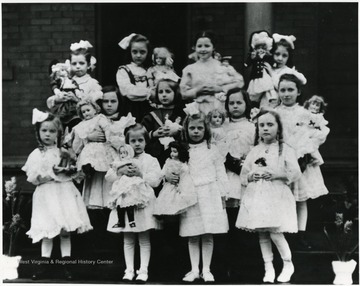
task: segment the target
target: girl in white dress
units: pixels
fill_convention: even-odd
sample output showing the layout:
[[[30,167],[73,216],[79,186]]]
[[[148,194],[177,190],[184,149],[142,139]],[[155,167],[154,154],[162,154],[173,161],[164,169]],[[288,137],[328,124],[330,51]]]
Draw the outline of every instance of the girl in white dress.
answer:
[[[203,113],[198,111],[188,115],[184,121],[183,137],[185,142],[189,143],[189,170],[193,181],[198,203],[188,209],[180,215],[180,236],[184,237],[188,237],[188,243],[191,266],[191,271],[186,274],[182,281],[191,282],[200,278],[199,268],[200,260],[200,253],[202,253],[202,279],[206,282],[214,282],[214,277],[210,271],[210,267],[214,245],[213,234],[226,233],[228,230],[228,222],[224,203],[228,188],[228,182],[222,158],[215,146],[210,144],[211,136],[210,129]],[[165,178],[167,181],[175,183],[179,181],[179,176],[171,175]]]
[[[114,224],[118,221],[117,212],[115,208],[110,213],[107,230],[114,233],[124,232],[124,253],[126,268],[123,280],[128,281],[132,281],[135,276],[134,266],[135,244],[137,236],[140,247],[140,268],[137,272],[136,280],[139,282],[146,282],[148,278],[148,266],[150,259],[151,246],[150,241],[150,229],[160,229],[161,225],[157,219],[153,215],[154,203],[156,198],[154,191],[147,206],[142,208],[135,208],[134,213],[134,219],[136,222],[136,226],[132,228],[129,224],[129,219],[127,215],[125,217],[125,227],[121,228],[113,228]],[[156,187],[160,184],[161,178],[161,169],[157,159],[144,152],[146,144],[149,140],[149,136],[144,126],[138,123],[129,127],[125,131],[125,142],[133,148],[135,155],[133,159],[134,164],[126,165],[117,170],[117,176],[124,175],[130,177],[134,176],[141,177],[152,188]]]
[[[67,258],[71,256],[71,247],[70,232],[76,231],[82,233],[92,229],[87,212],[80,193],[72,182],[72,178],[64,173],[55,174],[53,168],[58,165],[61,159],[59,146],[61,146],[62,130],[62,126],[60,119],[48,113],[43,113],[34,108],[32,121],[35,125],[37,138],[39,145],[29,156],[25,164],[21,169],[26,172],[28,181],[36,186],[33,196],[32,207],[31,228],[27,233],[34,243],[41,241],[41,255],[45,260],[50,258],[53,247],[53,238],[59,235],[61,254],[63,258]],[[34,280],[43,278],[44,271],[37,271],[32,277]],[[65,275],[67,279],[72,279],[72,274],[66,270]]]
[[[171,151],[170,156],[166,161],[163,167],[162,172],[164,179],[172,173],[179,174],[180,179],[178,184],[171,184],[165,180],[164,184],[156,200],[154,210],[154,215],[159,216],[177,215],[186,211],[191,206],[197,203],[197,198],[189,171],[188,162],[189,158],[188,147],[184,143],[180,143],[177,141],[169,142],[169,147]]]
[[[246,188],[242,198],[236,226],[241,229],[259,232],[259,238],[260,246],[265,266],[265,275],[262,281],[273,283],[275,278],[275,272],[273,266],[273,255],[271,243],[275,244],[280,254],[283,261],[283,269],[281,273],[277,278],[277,282],[289,282],[294,271],[294,267],[292,263],[292,258],[291,251],[283,233],[288,232],[293,233],[297,232],[297,228],[296,205],[294,197],[288,185],[293,182],[299,179],[301,173],[294,150],[282,141],[282,127],[279,115],[273,111],[261,110],[258,115],[257,126],[257,145],[250,151],[245,160],[241,173],[241,179],[242,183]]]
[[[154,191],[144,180],[144,179],[138,176],[130,176],[122,175],[118,176],[117,171],[122,167],[127,165],[136,164],[132,159],[134,156],[134,152],[131,146],[127,144],[119,147],[120,159],[115,161],[111,164],[111,167],[105,175],[105,179],[113,183],[110,194],[113,198],[110,202],[110,207],[113,208],[116,206],[118,217],[118,222],[112,228],[125,227],[125,211],[127,214],[130,227],[135,227],[136,225],[134,218],[134,207],[142,208],[146,207],[149,203]]]
[[[298,72],[294,71],[290,74],[285,74],[280,77],[279,84],[279,93],[281,104],[275,109],[279,114],[283,124],[284,141],[292,147],[295,151],[301,168],[303,172],[299,180],[293,184],[292,188],[297,204],[298,225],[299,233],[299,247],[307,249],[311,248],[305,240],[305,233],[308,215],[307,204],[307,199],[314,199],[324,195],[328,194],[328,190],[325,184],[321,173],[320,166],[324,161],[314,160],[309,155],[315,152],[319,147],[320,143],[324,143],[330,130],[323,123],[320,129],[312,130],[318,134],[311,137],[307,126],[310,122],[311,115],[310,111],[304,108],[297,103],[297,99],[301,93],[301,86],[305,84]]]
[[[206,115],[215,108],[224,109],[223,104],[217,97],[217,94],[226,92],[230,89],[236,87],[242,87],[244,83],[241,75],[235,81],[230,84],[224,84],[219,85],[216,81],[219,74],[219,70],[223,69],[220,61],[214,58],[216,42],[214,34],[208,31],[205,31],[198,34],[195,39],[195,49],[197,61],[196,62],[185,67],[182,72],[182,77],[180,83],[181,94],[184,100],[193,100],[198,109]]]

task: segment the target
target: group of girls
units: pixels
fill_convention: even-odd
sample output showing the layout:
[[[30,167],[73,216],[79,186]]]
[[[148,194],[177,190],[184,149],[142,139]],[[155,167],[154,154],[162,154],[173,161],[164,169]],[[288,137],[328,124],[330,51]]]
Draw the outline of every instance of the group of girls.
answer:
[[[215,51],[216,43],[213,33],[206,31],[196,35],[192,57],[196,62],[184,67],[181,79],[173,70],[173,54],[165,47],[154,48],[152,68],[145,69],[151,51],[148,39],[141,34],[132,34],[120,41],[119,46],[129,53],[130,63],[119,67],[116,76],[117,86],[102,87],[89,74],[97,61],[90,54],[91,45],[87,40],[72,44],[69,62],[52,65],[51,86],[54,94],[46,100],[51,113],[34,110],[33,117],[39,147],[32,152],[23,168],[30,182],[37,186],[34,194],[31,227],[27,234],[36,242],[41,241],[41,257],[50,259],[54,237],[60,235],[62,257],[71,257],[70,232],[82,233],[92,229],[88,214],[93,210],[108,209],[107,231],[124,234],[125,281],[147,282],[151,249],[150,230],[163,228],[167,219],[176,216],[179,221],[179,236],[187,238],[191,269],[182,279],[187,283],[201,278],[206,282],[216,281],[210,269],[214,245],[214,234],[228,233],[233,238],[235,228],[258,233],[265,270],[263,281],[273,283],[275,279],[273,264],[272,241],[277,248],[283,261],[283,269],[277,278],[278,282],[289,282],[294,271],[291,252],[283,233],[305,232],[307,217],[306,201],[327,194],[319,166],[323,163],[318,147],[325,142],[329,130],[323,115],[326,105],[322,97],[314,96],[301,107],[297,102],[306,78],[290,66],[295,37],[275,34],[271,37],[264,31],[253,33],[250,40],[250,55],[246,65],[253,65],[247,92],[244,88],[244,79],[228,62],[229,57],[222,57]],[[138,238],[140,249],[140,269],[134,270],[135,242]],[[37,271],[32,278],[37,279],[43,277],[43,272]],[[71,271],[65,270],[66,279],[72,279]],[[203,259],[200,272],[200,255]]]

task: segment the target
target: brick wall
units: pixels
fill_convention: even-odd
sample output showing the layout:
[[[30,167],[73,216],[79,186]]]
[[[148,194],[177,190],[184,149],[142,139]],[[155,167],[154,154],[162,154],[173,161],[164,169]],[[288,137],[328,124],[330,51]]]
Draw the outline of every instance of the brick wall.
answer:
[[[207,4],[203,4],[191,5],[189,20],[189,42],[193,45],[194,38],[197,32],[209,29],[215,33],[218,41],[216,48],[222,55],[231,55],[232,59],[231,63],[241,74],[243,70],[244,46],[244,9],[245,5],[241,3],[229,3]]]
[[[81,39],[86,39],[95,44],[95,4],[2,4],[3,72],[3,145],[4,162],[11,156],[25,156],[37,146],[31,121],[32,109],[35,107],[41,110],[46,110],[46,98],[51,95],[48,76],[49,63],[54,59],[65,61],[69,56],[70,43],[77,42]]]

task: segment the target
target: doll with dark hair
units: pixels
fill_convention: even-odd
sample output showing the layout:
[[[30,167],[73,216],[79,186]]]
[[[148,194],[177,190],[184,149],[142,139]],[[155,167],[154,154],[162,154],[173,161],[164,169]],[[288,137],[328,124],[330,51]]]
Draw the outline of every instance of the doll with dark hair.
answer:
[[[170,156],[166,161],[162,171],[163,176],[174,173],[178,174],[180,179],[178,184],[172,184],[169,182],[165,181],[164,185],[157,198],[154,208],[154,215],[159,216],[177,215],[186,211],[187,208],[197,203],[196,194],[193,187],[194,186],[190,175],[188,165],[187,165],[189,158],[188,148],[187,144],[176,141],[168,143],[171,150]]]

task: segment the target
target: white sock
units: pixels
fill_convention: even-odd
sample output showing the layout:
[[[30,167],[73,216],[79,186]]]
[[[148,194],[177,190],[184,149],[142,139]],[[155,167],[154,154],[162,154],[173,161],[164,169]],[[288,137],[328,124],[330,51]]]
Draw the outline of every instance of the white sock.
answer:
[[[203,269],[203,273],[205,272],[209,272],[210,270],[210,266],[212,258],[213,250],[214,246],[213,235],[211,234],[206,234],[201,236],[202,240],[202,253]]]
[[[273,259],[273,256],[272,247],[270,235],[269,233],[260,232],[259,235],[259,239],[260,247],[262,255],[265,265],[268,263],[272,263]]]
[[[134,265],[135,245],[135,233],[124,232],[124,253],[126,268],[126,270],[134,270]]]
[[[53,247],[53,239],[44,238],[42,239],[41,248],[41,256],[43,257],[50,258],[51,256],[52,251]]]
[[[149,231],[143,231],[145,232],[141,232],[137,235],[139,236],[140,254],[140,270],[148,271],[148,267],[150,259],[151,251],[150,235]]]
[[[301,202],[297,202],[296,205],[297,212],[298,230],[301,231],[305,231],[306,229],[307,222],[308,216],[307,202],[305,201]]]
[[[189,253],[191,264],[192,270],[190,271],[194,272],[199,273],[200,254],[200,237],[198,236],[192,236],[194,237],[189,237],[188,242]]]
[[[287,242],[283,233],[271,233],[270,236],[272,241],[273,241],[277,248],[283,260],[291,260],[292,258],[292,256],[290,248]]]
[[[62,257],[70,257],[71,255],[71,242],[70,233],[64,233],[60,235],[60,248]]]

